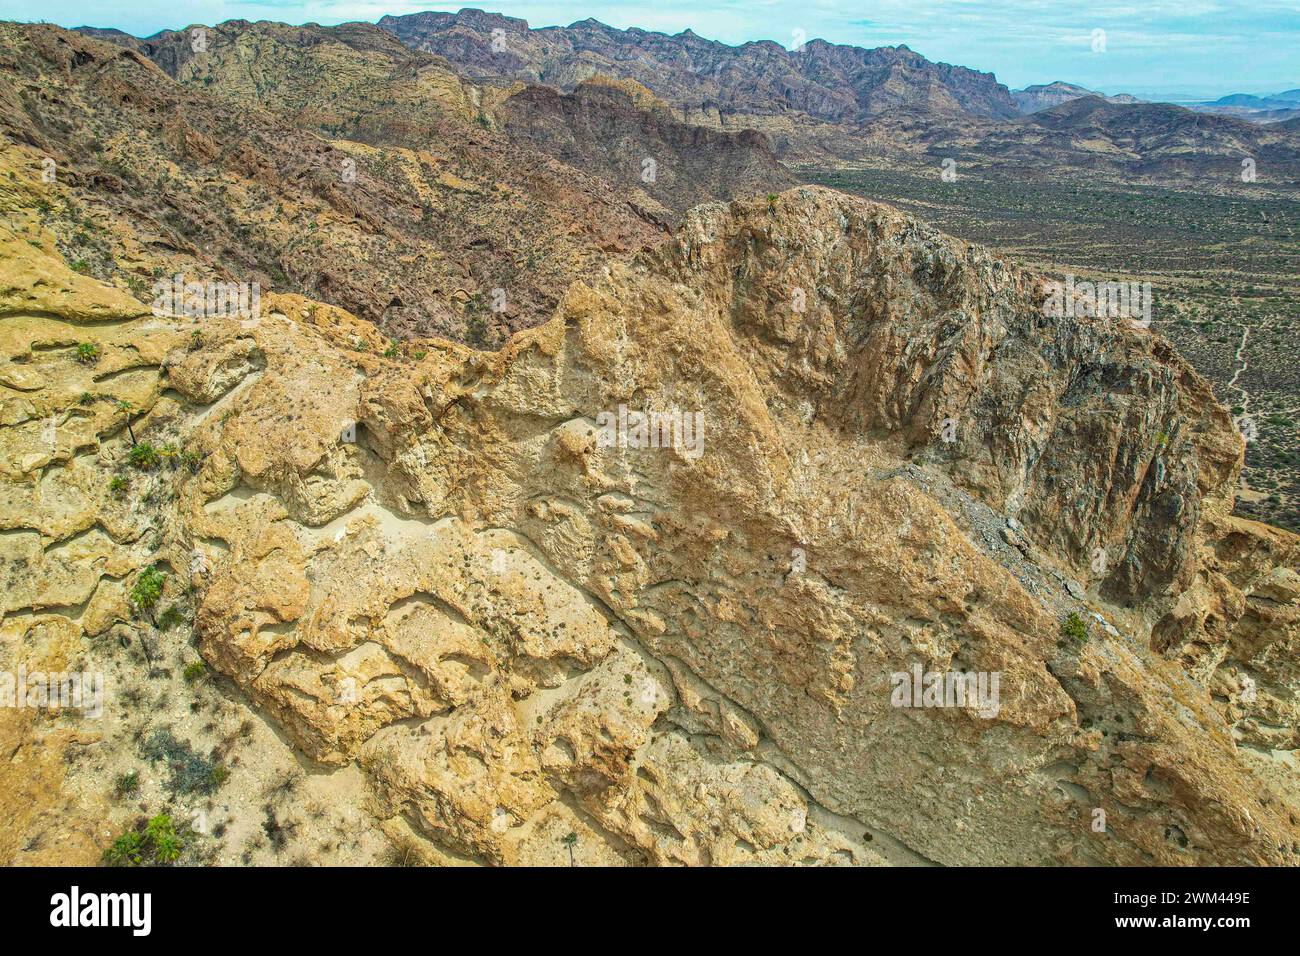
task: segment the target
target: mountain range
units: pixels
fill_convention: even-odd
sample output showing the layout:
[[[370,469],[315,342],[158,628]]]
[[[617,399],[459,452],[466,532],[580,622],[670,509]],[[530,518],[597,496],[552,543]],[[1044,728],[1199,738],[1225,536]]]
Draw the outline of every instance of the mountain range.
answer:
[[[1276,176],[1300,183],[1300,147],[1286,129],[1268,130],[1238,119],[1210,122],[1187,108],[1141,103],[1131,96],[1100,97],[1081,87],[1060,82],[1013,92],[988,73],[931,61],[905,47],[866,49],[812,40],[793,50],[767,40],[732,47],[685,31],[674,36],[635,29],[619,30],[590,19],[564,27],[530,28],[525,20],[466,8],[456,13],[424,13],[383,17],[378,23],[409,46],[442,56],[464,74],[483,84],[533,83],[567,91],[596,74],[632,80],[654,91],[682,122],[725,130],[762,130],[777,157],[793,165],[889,161],[937,163],[946,158],[984,163],[1008,162],[1031,169],[1048,161],[1060,173],[1104,171],[1129,177],[1180,180],[1212,169],[1223,176],[1236,169],[1244,156],[1267,159]],[[1133,112],[1100,113],[1092,106],[1070,105],[1099,100]]]

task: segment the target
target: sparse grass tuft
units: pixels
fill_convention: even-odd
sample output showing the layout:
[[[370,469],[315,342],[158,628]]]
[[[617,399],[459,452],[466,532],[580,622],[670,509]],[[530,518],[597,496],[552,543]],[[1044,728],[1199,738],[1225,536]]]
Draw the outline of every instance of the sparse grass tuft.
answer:
[[[119,775],[115,781],[114,792],[119,799],[125,798],[133,795],[139,791],[139,774],[135,771],[131,772]]]
[[[185,619],[184,613],[179,605],[173,604],[157,618],[156,625],[160,631],[166,631],[170,630],[184,623]]]

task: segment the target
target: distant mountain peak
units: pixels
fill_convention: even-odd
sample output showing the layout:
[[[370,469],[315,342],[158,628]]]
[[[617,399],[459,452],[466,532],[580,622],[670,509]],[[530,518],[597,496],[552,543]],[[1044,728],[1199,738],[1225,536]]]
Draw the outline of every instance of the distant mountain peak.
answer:
[[[1137,98],[1126,94],[1109,96],[1066,81],[1057,80],[1046,84],[1035,84],[1012,92],[1012,96],[1023,114],[1030,114],[1054,107],[1072,100],[1093,97],[1103,101],[1118,104],[1130,104],[1140,102]]]

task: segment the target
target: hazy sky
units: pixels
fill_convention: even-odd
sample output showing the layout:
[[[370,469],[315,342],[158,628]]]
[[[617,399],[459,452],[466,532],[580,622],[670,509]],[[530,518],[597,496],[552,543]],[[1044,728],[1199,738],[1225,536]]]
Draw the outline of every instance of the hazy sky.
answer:
[[[689,27],[704,37],[734,43],[768,38],[789,46],[798,29],[807,37],[871,47],[903,43],[930,58],[993,72],[1012,88],[1060,79],[1107,92],[1182,98],[1210,98],[1232,92],[1273,92],[1300,87],[1300,0],[1094,0],[844,0],[589,0],[559,4],[540,0],[499,0],[475,5],[528,20],[532,26],[567,24],[590,16],[617,27],[637,27],[674,33]],[[113,26],[137,35],[199,23],[210,24],[232,18],[330,24],[429,9],[455,10],[459,5],[389,0],[123,0],[109,4],[72,0],[0,0],[0,19],[45,20],[65,26]],[[1094,50],[1094,31],[1105,31],[1104,49]]]

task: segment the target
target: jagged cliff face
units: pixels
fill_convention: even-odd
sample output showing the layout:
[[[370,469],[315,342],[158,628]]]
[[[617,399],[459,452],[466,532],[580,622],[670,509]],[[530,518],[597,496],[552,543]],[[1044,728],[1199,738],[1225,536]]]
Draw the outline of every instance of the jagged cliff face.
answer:
[[[433,340],[398,358],[380,357],[372,326],[294,296],[266,296],[259,322],[158,318],[16,237],[7,241],[3,299],[5,534],[22,552],[5,571],[5,653],[46,653],[56,632],[64,652],[137,666],[115,646],[152,633],[124,593],[147,562],[168,569],[168,598],[193,589],[182,628],[240,707],[254,708],[326,777],[362,771],[365,814],[408,829],[440,861],[549,862],[656,863],[1291,863],[1300,837],[1296,791],[1279,756],[1297,746],[1295,653],[1300,617],[1296,536],[1228,516],[1243,445],[1203,381],[1158,337],[1105,320],[1045,318],[1036,278],[886,208],[816,188],[694,209],[672,240],[567,291],[552,320],[487,353]],[[998,675],[1001,696],[991,709],[903,706],[891,675],[913,670]],[[651,448],[604,440],[620,408],[682,414],[694,430]],[[193,468],[130,471],[127,420],[138,439],[177,445]],[[1060,621],[1074,612],[1090,627],[1086,643],[1061,637]],[[29,752],[52,731],[38,722],[15,731]],[[132,479],[125,497],[106,490],[115,469]],[[100,346],[91,365],[74,361],[78,341]],[[78,399],[95,388],[132,408]],[[41,423],[59,421],[53,445]]]
[[[548,87],[528,86],[503,100],[496,117],[515,143],[525,143],[565,163],[593,173],[627,190],[643,208],[658,207],[660,218],[676,226],[687,209],[710,200],[760,196],[792,186],[795,178],[776,162],[763,135],[755,131],[726,132],[678,122],[663,103],[631,81],[617,82],[599,78],[582,83],[569,95]]]

